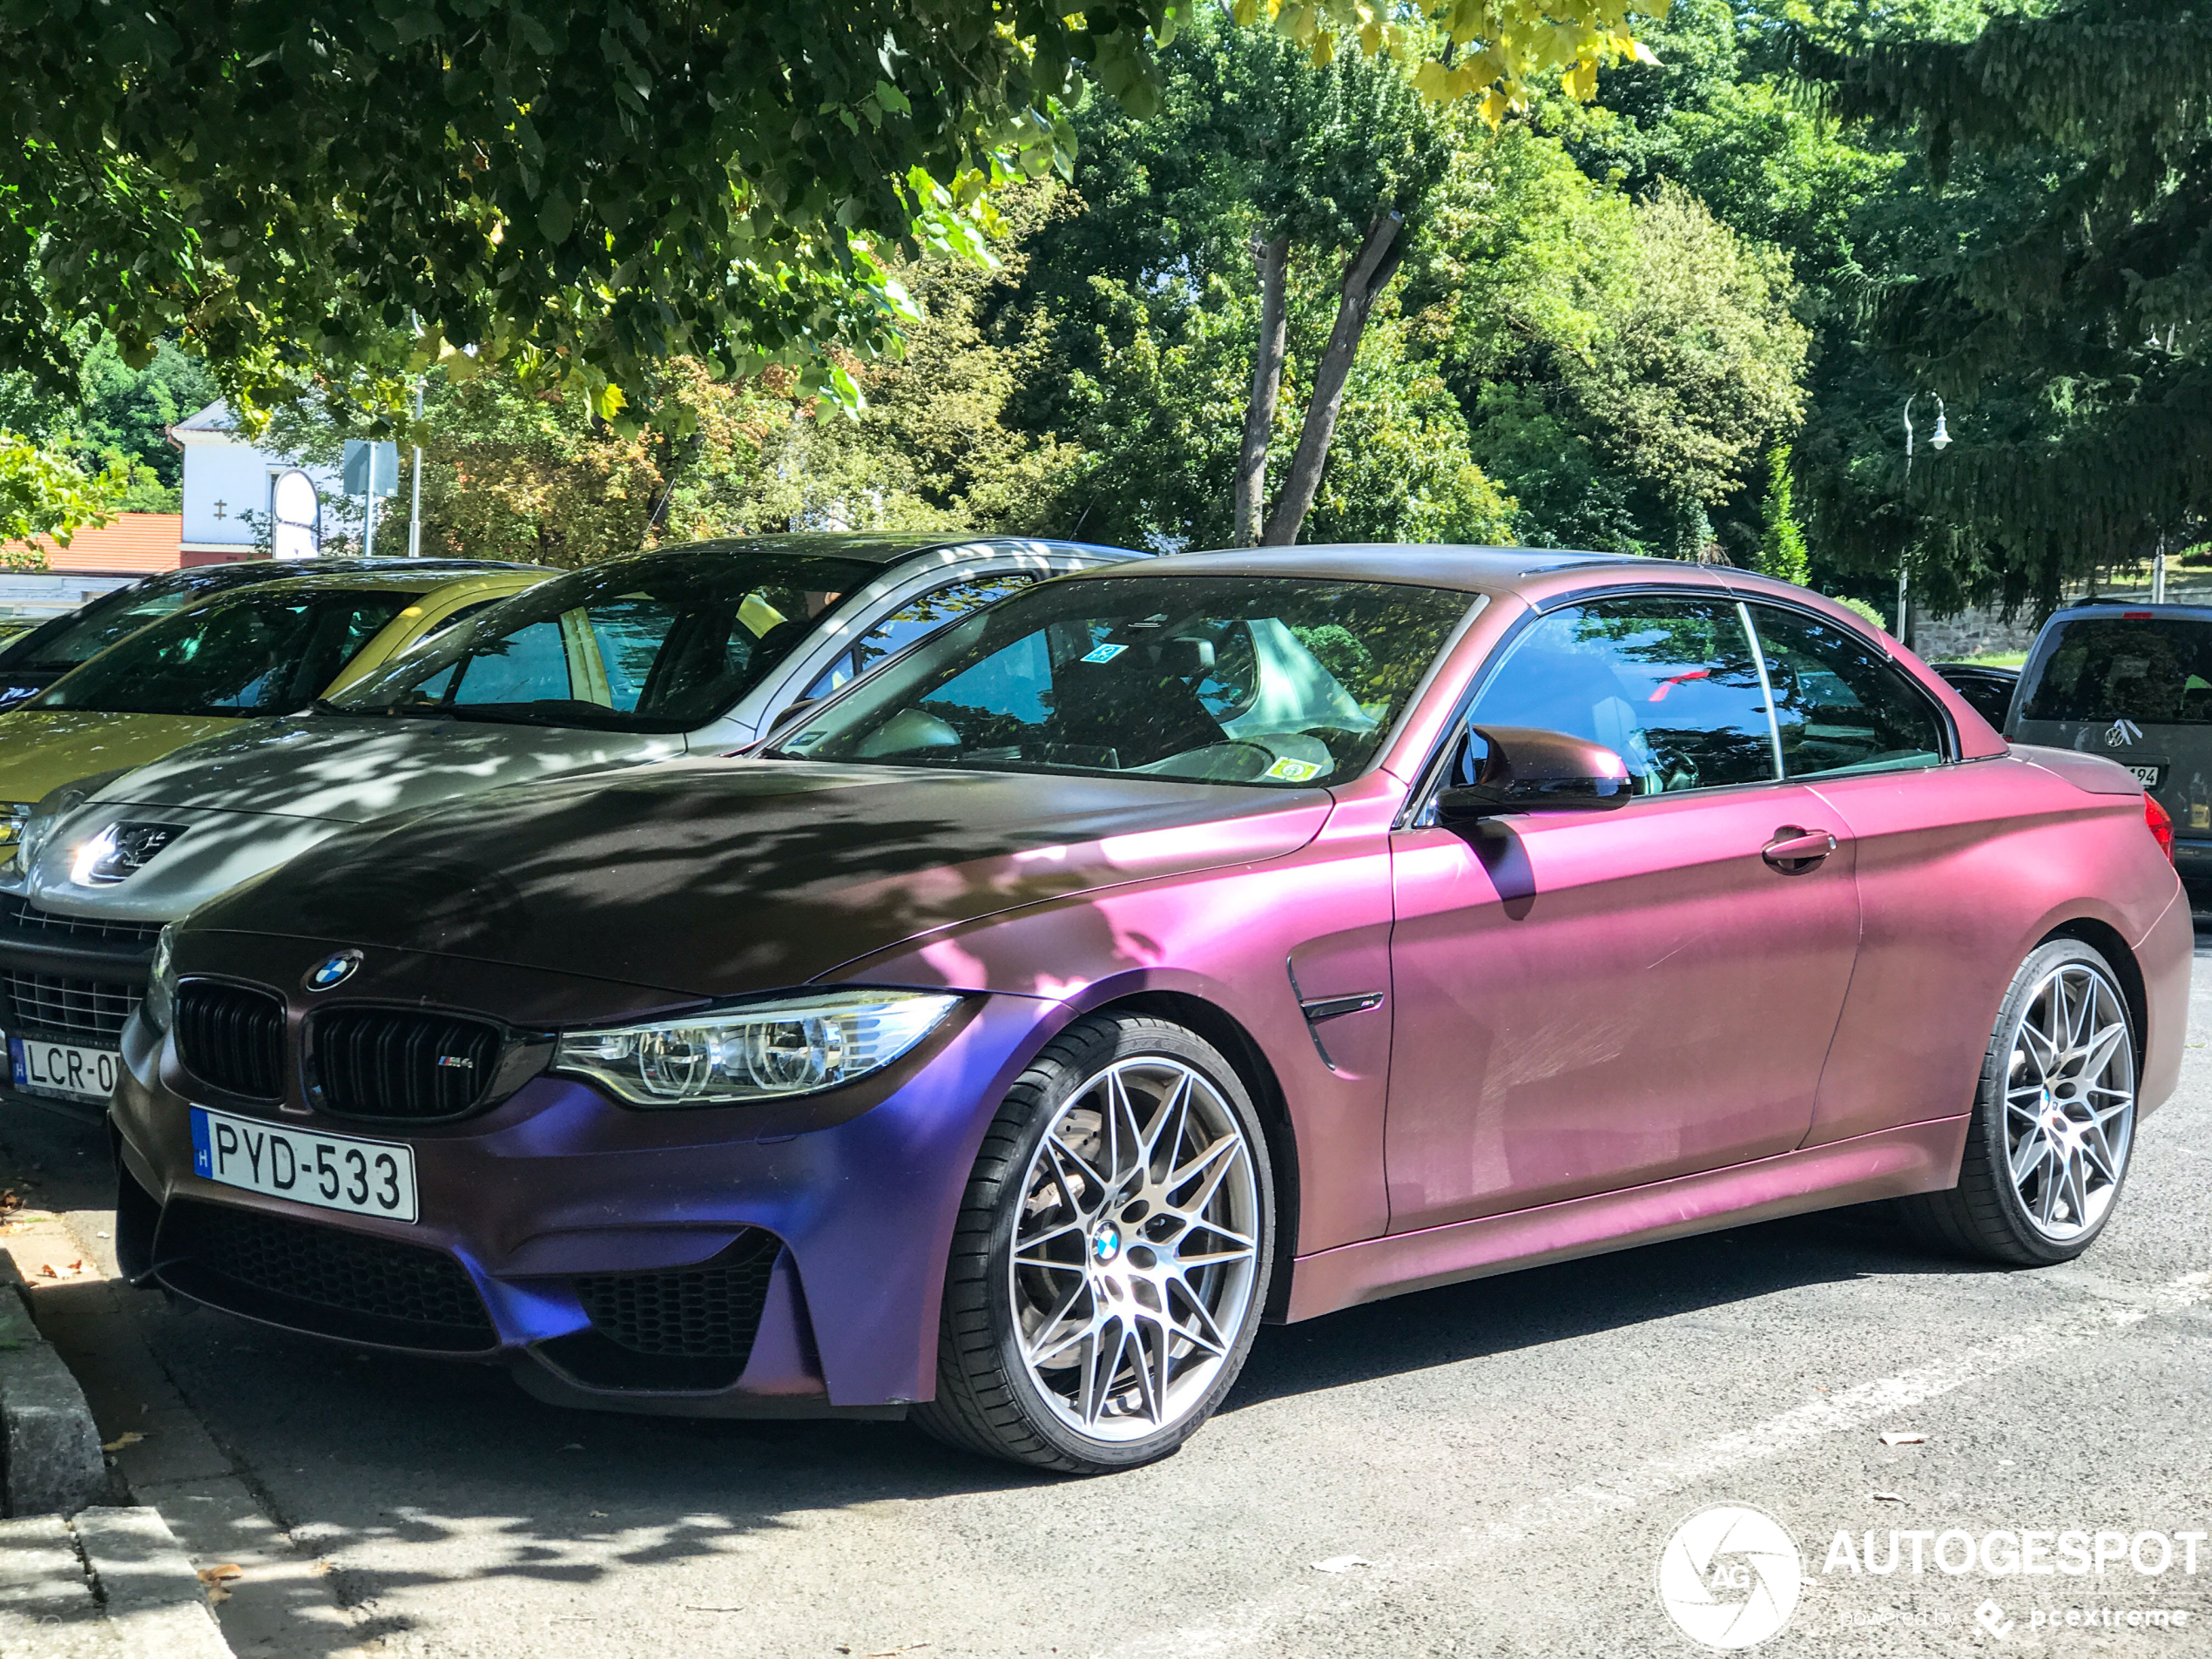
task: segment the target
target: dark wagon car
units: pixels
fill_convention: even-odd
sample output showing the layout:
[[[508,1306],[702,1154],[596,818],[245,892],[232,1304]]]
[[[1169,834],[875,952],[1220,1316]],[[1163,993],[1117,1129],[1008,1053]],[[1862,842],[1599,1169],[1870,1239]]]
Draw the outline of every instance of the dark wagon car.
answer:
[[[2029,654],[2006,735],[2016,741],[2100,754],[2127,767],[2174,819],[2175,865],[2186,880],[2212,881],[2212,606],[2091,604],[2061,610],[2048,619]]]

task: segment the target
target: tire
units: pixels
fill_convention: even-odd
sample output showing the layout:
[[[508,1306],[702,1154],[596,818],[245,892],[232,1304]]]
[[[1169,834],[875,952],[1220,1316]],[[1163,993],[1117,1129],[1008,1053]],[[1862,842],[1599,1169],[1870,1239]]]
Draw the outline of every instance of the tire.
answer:
[[[2006,1265],[2039,1267],[2074,1259],[2087,1249],[2107,1225],[2124,1188],[2134,1143],[2139,1033],[2126,996],[2104,955],[2076,940],[2056,940],[2040,946],[2024,961],[2006,993],[1985,1060],[1956,1187],[1899,1201],[1903,1217],[1924,1242],[1949,1252]]]
[[[1274,1242],[1273,1186],[1265,1137],[1246,1089],[1221,1054],[1190,1030],[1156,1017],[1116,1014],[1084,1018],[1057,1035],[1011,1088],[987,1131],[955,1224],[941,1312],[936,1399],[909,1413],[924,1431],[956,1447],[1042,1469],[1088,1475],[1135,1467],[1172,1453],[1212,1413],[1242,1370],[1265,1301]]]

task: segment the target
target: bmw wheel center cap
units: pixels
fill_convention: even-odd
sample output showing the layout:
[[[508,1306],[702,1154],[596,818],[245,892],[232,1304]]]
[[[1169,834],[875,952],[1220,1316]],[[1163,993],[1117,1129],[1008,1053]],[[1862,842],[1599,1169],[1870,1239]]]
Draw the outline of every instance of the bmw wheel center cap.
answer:
[[[327,991],[343,982],[355,972],[363,960],[363,953],[357,949],[346,949],[335,953],[309,970],[302,980],[303,988],[311,993]]]

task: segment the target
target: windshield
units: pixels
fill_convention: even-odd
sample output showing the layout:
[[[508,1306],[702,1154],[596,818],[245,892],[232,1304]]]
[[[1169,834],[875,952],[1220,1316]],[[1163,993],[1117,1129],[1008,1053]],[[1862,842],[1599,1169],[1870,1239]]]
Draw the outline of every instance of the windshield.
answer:
[[[1064,772],[1143,774],[1211,783],[1300,787],[1350,778],[1367,765],[1433,658],[1472,602],[1471,595],[1412,586],[1271,577],[1146,576],[1047,583],[962,621],[829,704],[772,753],[816,759]]]
[[[276,585],[252,587],[157,621],[65,676],[26,708],[189,715],[268,716],[297,711],[314,699],[365,644],[421,596],[401,589],[292,590]]]
[[[2212,622],[2174,618],[2138,620],[2107,617],[2065,622],[2034,682],[2025,689],[2020,718],[2026,720],[2106,722],[2124,718],[2143,725],[2212,724]]]
[[[871,562],[760,551],[718,550],[628,558],[547,582],[348,687],[325,705],[334,712],[426,717],[644,732],[685,732],[716,719],[820,625],[843,599],[880,574]]]
[[[147,584],[138,590],[95,601],[72,615],[56,618],[15,644],[5,654],[5,665],[11,670],[67,669],[83,662],[152,622],[172,614],[199,598],[219,583],[196,584],[184,580]]]

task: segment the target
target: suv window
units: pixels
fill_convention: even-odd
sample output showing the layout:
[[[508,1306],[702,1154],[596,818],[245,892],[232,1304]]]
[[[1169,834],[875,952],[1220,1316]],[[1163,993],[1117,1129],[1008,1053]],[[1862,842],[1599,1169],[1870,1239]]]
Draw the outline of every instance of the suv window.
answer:
[[[1030,585],[1037,578],[1025,572],[1001,572],[946,584],[915,597],[865,634],[849,651],[840,653],[804,693],[804,699],[819,699],[882,659],[960,617]]]
[[[1946,725],[1930,698],[1875,645],[1837,624],[1775,607],[1756,604],[1749,607],[1766,655],[1785,772],[1793,779],[1851,770],[1913,768],[1941,764],[1946,750]]]
[[[2212,724],[2212,622],[2174,618],[2134,620],[2108,617],[2083,618],[2060,624],[2056,638],[2023,691],[2022,720],[2106,722],[2124,717],[2142,725]]]
[[[1604,745],[1622,757],[1645,794],[1775,779],[1776,759],[1765,691],[1741,613],[1734,601],[1638,597],[1600,602],[1554,612],[1529,629],[1478,698],[1468,718],[1473,725],[1523,726],[1561,732]]]

